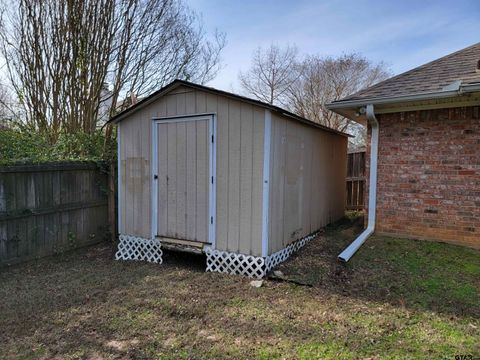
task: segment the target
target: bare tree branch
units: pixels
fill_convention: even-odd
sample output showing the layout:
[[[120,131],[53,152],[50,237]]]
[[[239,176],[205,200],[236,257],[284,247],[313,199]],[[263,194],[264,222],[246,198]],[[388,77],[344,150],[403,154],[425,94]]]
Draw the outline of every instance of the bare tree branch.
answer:
[[[298,51],[295,46],[288,46],[285,48],[281,48],[275,45],[271,45],[268,49],[264,50],[262,48],[258,48],[253,55],[251,68],[245,73],[239,72],[239,81],[244,91],[262,101],[272,104],[282,104],[285,99],[285,95],[289,89],[297,79],[299,75],[297,71],[297,57]]]
[[[345,131],[350,125],[351,121],[325,108],[325,104],[345,97],[358,91],[363,88],[370,86],[391,76],[384,63],[375,64],[360,55],[354,54],[347,54],[337,58],[312,56],[306,58],[301,65],[300,77],[289,89],[289,109],[301,116],[341,131]]]
[[[216,31],[212,39],[208,38],[197,15],[179,0],[12,0],[10,4],[5,4],[2,12],[0,34],[0,50],[5,60],[10,83],[24,109],[26,120],[38,130],[46,133],[53,143],[61,131],[72,133],[78,131],[90,133],[96,130],[100,108],[111,116],[117,112],[119,98],[132,94],[142,97],[178,77],[202,83],[213,79],[220,67],[220,54],[225,44],[225,35]],[[106,82],[110,83],[110,88],[106,92]],[[107,139],[111,134],[111,129],[107,129]]]

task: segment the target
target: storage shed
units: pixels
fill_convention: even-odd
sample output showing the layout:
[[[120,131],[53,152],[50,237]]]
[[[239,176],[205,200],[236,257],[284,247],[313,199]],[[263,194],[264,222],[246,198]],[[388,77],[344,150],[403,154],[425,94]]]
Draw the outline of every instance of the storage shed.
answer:
[[[312,122],[272,105],[226,92],[180,80],[175,81],[111,119],[118,127],[118,223],[120,240],[116,258],[162,262],[162,248],[173,248],[207,253],[207,270],[261,277],[313,237],[322,227],[344,216],[347,148],[347,135]]]

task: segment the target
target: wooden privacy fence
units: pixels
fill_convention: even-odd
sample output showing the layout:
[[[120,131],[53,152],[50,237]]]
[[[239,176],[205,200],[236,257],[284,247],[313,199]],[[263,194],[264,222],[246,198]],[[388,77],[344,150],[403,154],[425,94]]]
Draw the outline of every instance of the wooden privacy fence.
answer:
[[[349,210],[360,210],[364,208],[365,179],[365,150],[360,152],[353,152],[348,154],[347,169],[346,190],[347,194],[346,199],[347,199],[346,208]]]
[[[0,166],[0,265],[12,264],[57,253],[95,243],[105,239],[108,229],[108,203],[107,199],[108,189],[108,177],[106,171],[101,171],[96,163],[57,163],[30,165]]]

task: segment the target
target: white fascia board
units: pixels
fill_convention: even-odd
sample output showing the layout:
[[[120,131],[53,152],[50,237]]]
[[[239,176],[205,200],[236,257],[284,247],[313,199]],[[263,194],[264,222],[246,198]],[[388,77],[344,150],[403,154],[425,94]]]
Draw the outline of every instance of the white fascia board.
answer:
[[[354,100],[339,101],[326,104],[326,107],[330,110],[345,109],[365,106],[369,104],[374,105],[383,105],[403,102],[431,100],[460,96],[464,94],[480,91],[480,83],[476,83],[472,84],[464,84],[459,86],[457,90],[452,90],[422,93],[418,94],[397,96],[388,97],[370,98]]]

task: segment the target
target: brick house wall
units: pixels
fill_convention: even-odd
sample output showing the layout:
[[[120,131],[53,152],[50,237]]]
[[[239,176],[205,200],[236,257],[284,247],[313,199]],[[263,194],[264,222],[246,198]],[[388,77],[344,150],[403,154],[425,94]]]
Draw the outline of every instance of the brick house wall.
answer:
[[[413,238],[443,241],[469,247],[480,248],[480,106],[445,109],[417,111],[378,115],[380,127],[377,196],[377,214],[376,229],[377,233]],[[367,146],[367,175],[369,172],[369,158],[370,148]]]

